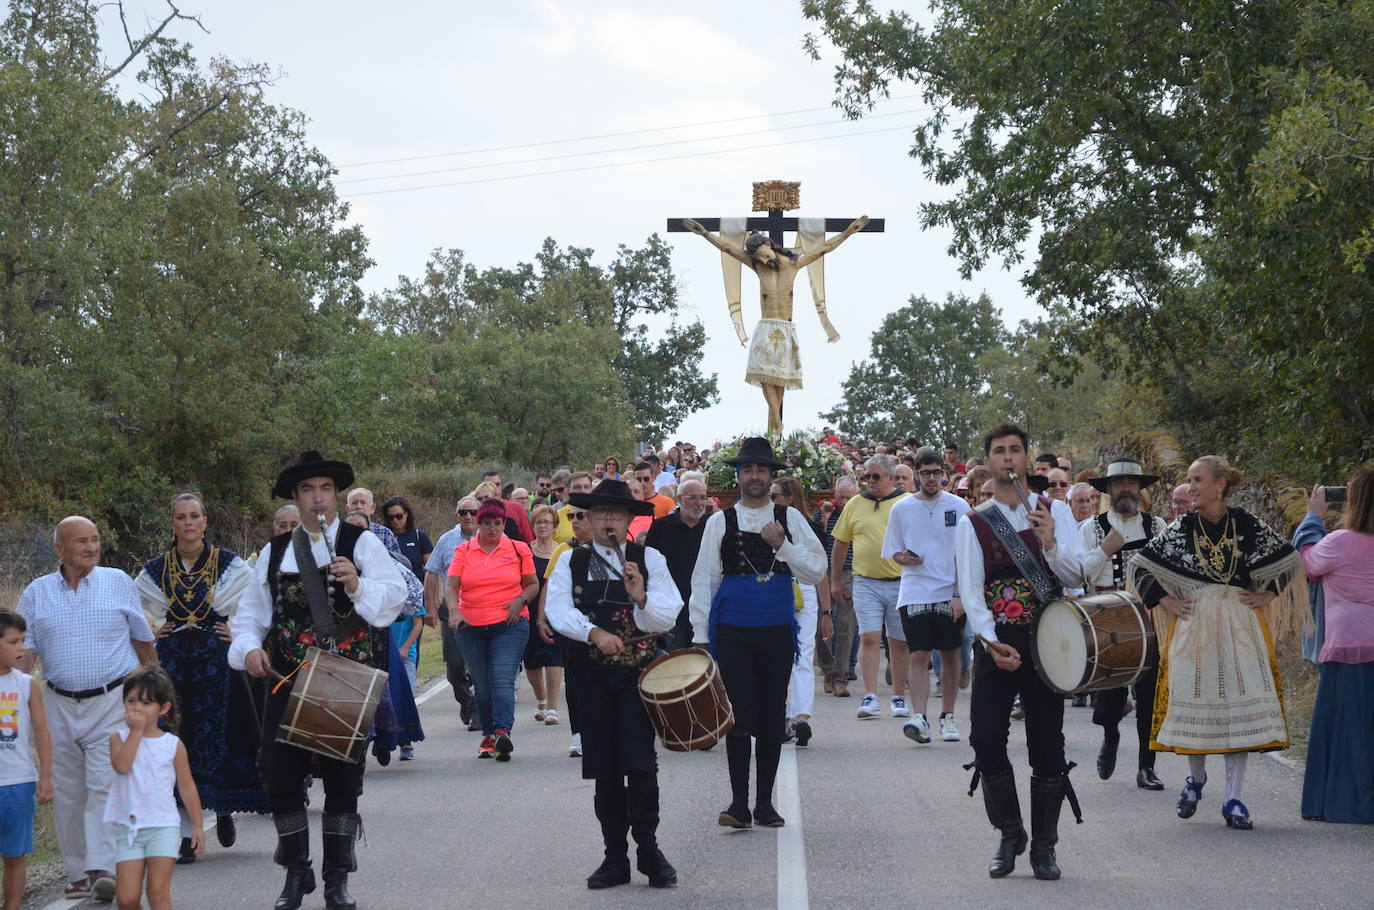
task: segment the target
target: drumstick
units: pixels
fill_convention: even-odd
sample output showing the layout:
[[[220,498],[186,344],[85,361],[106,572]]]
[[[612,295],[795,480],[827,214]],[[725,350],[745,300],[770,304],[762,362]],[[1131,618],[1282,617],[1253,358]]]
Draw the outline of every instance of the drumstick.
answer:
[[[984,645],[986,649],[992,652],[1000,654],[1005,657],[1010,657],[1014,655],[1019,659],[1019,654],[1015,654],[1014,649],[1004,643],[988,639],[980,633],[976,635],[976,639]]]

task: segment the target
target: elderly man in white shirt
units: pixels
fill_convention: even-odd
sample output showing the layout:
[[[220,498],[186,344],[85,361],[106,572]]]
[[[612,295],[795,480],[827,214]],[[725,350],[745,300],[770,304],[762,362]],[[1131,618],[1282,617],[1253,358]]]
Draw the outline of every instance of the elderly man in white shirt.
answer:
[[[93,896],[107,903],[115,897],[115,849],[113,829],[102,820],[114,772],[109,755],[110,735],[124,723],[122,688],[124,677],[141,664],[157,664],[153,633],[145,618],[133,579],[118,569],[100,566],[101,542],[98,527],[86,517],[70,516],[56,525],[52,546],[60,562],[58,570],[34,580],[22,593],[17,611],[26,619],[28,652],[19,669],[30,673],[36,660],[41,663],[46,685],[55,696],[45,700],[52,742],[55,828],[68,882],[64,894],[69,898]]]
[[[1109,465],[1105,476],[1089,481],[1097,492],[1107,493],[1111,502],[1109,511],[1082,522],[1079,528],[1085,573],[1091,593],[1125,590],[1126,568],[1134,554],[1166,528],[1164,520],[1141,511],[1141,490],[1157,481],[1158,477],[1145,474],[1141,465],[1133,458],[1116,459]],[[1152,666],[1134,685],[1138,741],[1138,767],[1136,781],[1138,788],[1159,791],[1164,785],[1155,774],[1155,752],[1149,748],[1156,682],[1155,670]],[[1126,709],[1128,687],[1099,691],[1092,720],[1104,729],[1104,739],[1097,761],[1097,773],[1102,780],[1110,779],[1115,769],[1120,736],[1118,727]]]
[[[374,668],[385,668],[390,647],[389,628],[405,605],[408,585],[382,542],[370,531],[341,521],[337,515],[338,493],[353,482],[352,467],[308,451],[278,476],[272,493],[279,498],[293,498],[301,513],[301,525],[288,534],[276,536],[256,562],[252,580],[229,624],[232,640],[228,655],[229,665],[257,677],[291,675],[300,665],[310,644]],[[274,860],[287,869],[286,882],[274,910],[295,910],[316,885],[309,855],[309,832],[304,803],[304,785],[311,772],[312,752],[275,740],[291,689],[272,687],[265,706],[260,768],[279,838]],[[324,786],[322,866],[326,906],[331,910],[348,910],[355,905],[347,890],[347,875],[356,869],[354,843],[360,823],[356,804],[362,791],[363,763],[314,755]]]
[[[592,492],[571,494],[571,507],[587,510],[593,540],[570,551],[557,565],[548,582],[544,613],[552,628],[575,643],[568,649],[569,678],[576,689],[582,745],[582,777],[595,781],[594,804],[606,848],[603,861],[587,880],[588,888],[603,889],[630,881],[627,835],[632,833],[637,846],[637,867],[655,888],[675,885],[678,875],[658,847],[659,792],[653,730],[638,691],[638,676],[655,658],[654,636],[641,633],[668,632],[674,625],[683,601],[661,552],[626,540],[632,515],[652,515],[653,505],[635,497],[624,481],[604,480]]]
[[[772,506],[769,497],[773,473],[787,466],[774,459],[771,445],[761,437],[744,439],[737,456],[726,461],[735,467],[741,498],[735,506],[712,515],[708,518],[693,575],[690,606],[694,642],[712,649],[734,711],[735,725],[725,741],[733,802],[717,817],[718,825],[734,828],[782,826],[785,822],[772,805],[772,793],[783,742],[787,692],[794,658],[799,652],[795,583],[820,584],[829,566],[825,551],[806,518],[793,507]],[[751,734],[754,738],[753,757],[757,764],[757,793],[752,814],[748,804]]]

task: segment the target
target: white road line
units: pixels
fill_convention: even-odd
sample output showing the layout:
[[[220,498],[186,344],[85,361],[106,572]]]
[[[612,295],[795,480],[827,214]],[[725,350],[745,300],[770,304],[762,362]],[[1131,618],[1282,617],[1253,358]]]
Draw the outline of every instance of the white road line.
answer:
[[[431,686],[422,693],[416,697],[416,706],[421,705],[436,695],[451,687],[446,678]]]
[[[786,825],[778,830],[777,845],[777,910],[808,910],[809,896],[800,791],[795,747],[783,747],[776,784],[779,812],[786,821]]]

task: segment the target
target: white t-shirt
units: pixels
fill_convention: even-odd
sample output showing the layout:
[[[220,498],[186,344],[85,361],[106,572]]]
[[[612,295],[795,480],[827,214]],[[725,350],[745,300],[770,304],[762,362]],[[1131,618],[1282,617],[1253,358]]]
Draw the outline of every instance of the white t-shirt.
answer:
[[[16,669],[0,676],[0,787],[36,781],[38,777],[32,750],[32,731],[29,705],[32,677]]]
[[[898,598],[898,606],[946,602],[955,594],[957,582],[955,551],[955,533],[959,518],[971,509],[966,500],[940,490],[934,499],[926,500],[916,495],[907,496],[893,506],[883,543],[882,556],[888,558],[908,549],[924,558],[919,566],[903,566]]]
[[[131,845],[140,829],[159,827],[180,827],[180,819],[175,798],[176,773],[174,764],[179,739],[170,732],[157,737],[142,739],[129,772],[114,774],[103,818],[106,823],[119,823],[128,827],[128,840]],[[117,731],[121,741],[128,741],[129,729],[125,726]]]

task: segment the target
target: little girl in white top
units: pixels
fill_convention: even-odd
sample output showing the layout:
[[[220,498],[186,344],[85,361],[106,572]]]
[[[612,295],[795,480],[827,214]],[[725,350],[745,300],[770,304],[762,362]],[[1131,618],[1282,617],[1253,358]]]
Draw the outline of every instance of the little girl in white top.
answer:
[[[167,729],[175,731],[179,722],[172,679],[162,667],[154,665],[137,668],[123,683],[126,729],[112,734],[110,744],[111,761],[116,774],[111,785],[104,820],[116,826],[116,899],[119,910],[140,910],[146,871],[146,894],[150,910],[171,910],[171,877],[180,846],[180,820],[175,798],[178,790],[193,824],[192,845],[198,855],[204,848],[202,808],[190,771],[186,749],[173,732],[164,732],[159,723],[165,716]]]

